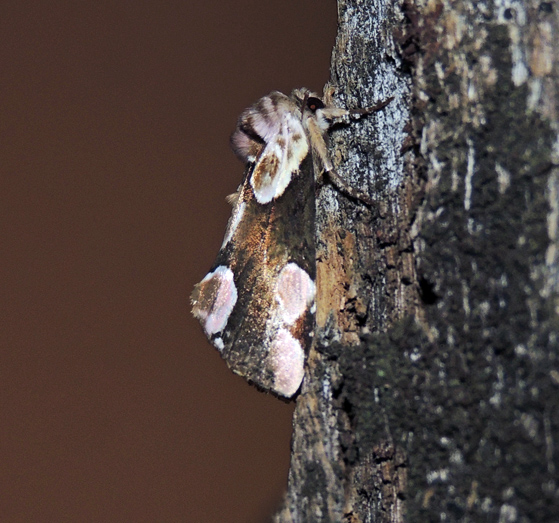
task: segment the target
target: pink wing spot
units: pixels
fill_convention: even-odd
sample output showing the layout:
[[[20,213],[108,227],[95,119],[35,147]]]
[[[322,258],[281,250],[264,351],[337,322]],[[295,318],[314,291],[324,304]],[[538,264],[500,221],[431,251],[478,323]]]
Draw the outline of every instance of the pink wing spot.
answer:
[[[299,342],[285,329],[280,329],[272,341],[269,354],[269,362],[274,374],[274,391],[286,397],[291,397],[300,388],[304,373],[304,352]]]
[[[288,263],[281,271],[278,278],[277,291],[277,300],[280,305],[281,319],[285,324],[290,325],[294,324],[301,315],[310,307],[314,300],[315,294],[315,286],[309,275],[295,263]]]
[[[192,298],[194,316],[200,320],[208,336],[210,336],[224,329],[237,300],[237,291],[234,282],[233,272],[227,266],[219,266],[212,272],[207,275],[200,283],[196,285]]]

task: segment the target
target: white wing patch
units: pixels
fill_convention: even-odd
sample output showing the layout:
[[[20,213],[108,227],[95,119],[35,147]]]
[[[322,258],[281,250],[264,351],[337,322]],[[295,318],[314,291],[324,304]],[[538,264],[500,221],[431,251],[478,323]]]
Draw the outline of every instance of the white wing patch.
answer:
[[[269,359],[270,366],[274,374],[274,389],[277,393],[290,398],[299,388],[303,379],[304,373],[304,352],[299,341],[294,338],[288,330],[284,329],[279,329],[270,346]]]
[[[315,295],[315,285],[309,275],[295,263],[288,263],[281,271],[278,278],[277,291],[276,299],[279,305],[282,322],[290,326],[294,324],[309,308],[313,304]]]
[[[272,136],[257,160],[250,181],[256,199],[260,204],[265,204],[282,195],[289,184],[293,174],[298,173],[299,166],[308,153],[309,148],[306,136],[300,120],[296,118],[291,114],[286,113],[279,132]]]
[[[192,298],[193,307],[192,312],[200,321],[208,337],[210,337],[214,334],[222,331],[225,327],[237,300],[237,290],[235,285],[233,272],[227,266],[219,266],[212,272],[208,274],[200,283],[196,285]],[[219,341],[217,347],[219,348]]]

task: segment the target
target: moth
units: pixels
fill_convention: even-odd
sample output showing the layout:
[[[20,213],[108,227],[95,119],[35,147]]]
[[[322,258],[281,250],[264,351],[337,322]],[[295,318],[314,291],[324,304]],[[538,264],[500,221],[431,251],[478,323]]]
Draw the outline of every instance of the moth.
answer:
[[[379,110],[389,102],[391,98],[371,108],[351,111],[334,106],[327,94],[323,99],[306,88],[294,90],[289,96],[275,91],[263,97],[242,113],[231,139],[233,149],[246,166],[243,180],[236,193],[228,197],[233,209],[220,250],[211,270],[195,287],[191,297],[193,315],[199,320],[206,335],[233,371],[263,389],[285,397],[291,397],[297,392],[303,379],[305,355],[311,344],[316,291],[315,282],[316,272],[314,230],[315,208],[315,185],[323,172],[350,197],[361,199],[358,191],[343,186],[333,167],[327,148],[327,130],[341,120]]]

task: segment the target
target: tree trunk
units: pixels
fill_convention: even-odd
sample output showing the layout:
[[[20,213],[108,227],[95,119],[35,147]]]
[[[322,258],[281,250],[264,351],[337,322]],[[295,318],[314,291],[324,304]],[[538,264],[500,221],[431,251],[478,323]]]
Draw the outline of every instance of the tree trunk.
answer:
[[[339,30],[332,60],[332,81],[343,107],[366,107],[394,95],[388,107],[332,133],[332,154],[340,176],[378,202],[372,209],[324,184],[317,197],[317,301],[316,328],[303,387],[296,406],[288,493],[275,522],[414,522],[445,521],[551,522],[559,519],[558,451],[559,419],[559,253],[558,86],[559,9],[555,3],[520,0],[484,2],[474,0],[432,1],[339,0]]]

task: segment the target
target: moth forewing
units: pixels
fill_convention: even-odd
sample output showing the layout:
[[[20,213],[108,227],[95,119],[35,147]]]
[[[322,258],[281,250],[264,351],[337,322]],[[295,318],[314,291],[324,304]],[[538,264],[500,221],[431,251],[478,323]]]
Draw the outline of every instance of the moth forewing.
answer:
[[[314,186],[311,173],[305,172],[311,163],[304,160],[300,175],[293,181],[288,193],[264,206],[258,203],[249,184],[245,182],[228,227],[226,240],[209,275],[216,273],[221,277],[212,289],[203,281],[196,287],[193,296],[193,312],[202,324],[209,339],[220,351],[222,356],[233,371],[261,387],[287,397],[292,396],[298,389],[302,380],[305,352],[310,342],[310,334],[313,322],[310,313],[314,297],[315,268],[313,227],[314,219]],[[232,280],[223,278],[223,274],[232,275]],[[236,299],[231,298],[236,291]]]
[[[232,138],[232,143],[237,155],[247,163],[244,179],[237,193],[229,198],[233,208],[221,249],[209,274],[196,286],[192,296],[193,313],[201,323],[206,334],[233,371],[264,389],[289,397],[298,391],[303,377],[305,354],[310,344],[313,319],[310,311],[314,302],[315,259],[314,250],[314,177],[306,129],[303,125],[301,107],[294,98],[275,92],[259,100],[242,114]]]

